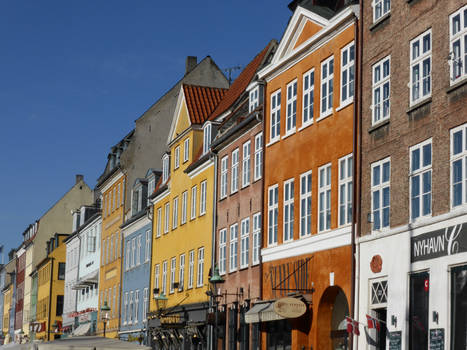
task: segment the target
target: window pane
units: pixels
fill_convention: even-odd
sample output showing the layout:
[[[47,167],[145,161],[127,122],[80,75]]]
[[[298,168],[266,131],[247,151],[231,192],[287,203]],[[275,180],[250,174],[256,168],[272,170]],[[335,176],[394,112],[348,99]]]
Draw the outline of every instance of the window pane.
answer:
[[[457,131],[459,132],[454,133],[453,138],[453,153],[456,154],[461,153],[462,151],[462,131]]]
[[[428,145],[423,146],[423,167],[431,165],[431,144],[426,144]]]
[[[383,177],[382,182],[386,182],[389,181],[390,175],[390,164],[391,163],[387,162],[383,164]]]
[[[381,184],[380,183],[380,166],[375,166],[373,169],[373,186]]]
[[[412,161],[411,170],[414,171],[418,170],[420,167],[420,150],[418,149],[416,149],[412,151]]]

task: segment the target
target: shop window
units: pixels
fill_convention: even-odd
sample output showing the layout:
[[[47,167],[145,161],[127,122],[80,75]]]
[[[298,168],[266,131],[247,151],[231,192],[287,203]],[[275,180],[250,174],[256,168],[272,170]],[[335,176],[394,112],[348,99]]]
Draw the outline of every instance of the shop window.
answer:
[[[230,350],[237,350],[237,308],[234,306],[233,308],[229,309],[229,322],[228,339],[229,337],[228,348]]]
[[[56,316],[62,316],[63,312],[64,300],[64,296],[62,295],[57,295],[56,306]]]
[[[451,269],[451,349],[463,349],[467,348],[467,302],[466,304],[467,296],[467,265],[455,267]]]
[[[376,350],[386,350],[386,342],[387,328],[383,325],[387,324],[387,306],[388,284],[387,280],[383,279],[373,280],[370,285],[370,316],[378,320],[382,326],[378,332],[376,329],[371,329],[365,330],[374,343]]]
[[[428,322],[429,300],[429,272],[422,272],[410,275],[410,295],[409,318],[409,350],[423,350],[428,349]]]
[[[245,314],[248,310],[249,309],[248,305],[243,305],[245,306],[241,306],[240,311],[240,350],[249,350],[249,336],[250,338],[249,329],[249,324],[245,322]]]
[[[260,329],[260,324],[258,323],[253,323],[252,326],[251,338],[252,346],[252,350],[260,350],[260,334],[261,336]]]
[[[268,322],[267,323],[266,329],[267,333],[267,350],[291,350],[291,326],[288,320],[286,319],[284,320]]]

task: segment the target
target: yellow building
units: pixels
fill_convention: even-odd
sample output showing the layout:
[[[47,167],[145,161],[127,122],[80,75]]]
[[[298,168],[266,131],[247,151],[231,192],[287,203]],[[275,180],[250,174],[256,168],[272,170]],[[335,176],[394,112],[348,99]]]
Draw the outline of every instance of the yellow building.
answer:
[[[69,235],[56,233],[47,243],[47,257],[37,265],[38,284],[37,305],[36,318],[38,326],[35,333],[35,339],[39,339],[47,341],[60,338],[64,300],[64,284],[65,276],[66,246],[63,240]]]
[[[10,310],[12,306],[13,285],[11,282],[10,285],[5,288],[3,292],[4,303],[3,316],[2,314],[3,320],[3,327],[2,331],[5,336],[8,332],[9,331],[10,315]],[[8,342],[6,338],[5,339],[5,343],[7,343]]]
[[[226,90],[222,89],[189,85],[184,84],[181,88],[168,140],[168,153],[163,156],[163,175],[157,190],[151,197],[153,208],[153,236],[151,289],[157,298],[151,298],[148,328],[153,340],[163,348],[167,346],[165,340],[170,338],[180,343],[201,342],[204,346],[207,341],[207,329],[206,324],[209,300],[207,295],[212,254],[214,165],[207,148],[203,149],[203,139],[211,141],[211,123],[207,129],[202,128],[204,122],[218,104]]]
[[[125,215],[125,205],[126,177],[120,166],[120,156],[130,142],[133,135],[133,131],[111,149],[105,171],[98,180],[97,189],[101,193],[102,213],[101,250],[101,263],[99,277],[99,289],[98,322],[97,333],[102,335],[104,328],[103,316],[106,317],[106,337],[117,338],[120,321],[120,291],[122,271],[121,270],[122,246],[122,237],[120,227],[123,224]],[[110,311],[101,314],[100,310],[105,303],[110,307]]]

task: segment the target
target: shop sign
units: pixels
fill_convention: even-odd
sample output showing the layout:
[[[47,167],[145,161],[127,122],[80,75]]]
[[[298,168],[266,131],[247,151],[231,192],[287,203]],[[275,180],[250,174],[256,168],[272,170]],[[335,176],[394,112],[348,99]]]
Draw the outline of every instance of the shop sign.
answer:
[[[160,317],[160,323],[163,325],[175,325],[183,323],[184,321],[180,314],[174,314],[172,315],[165,315]]]
[[[91,314],[89,313],[84,313],[86,314],[81,314],[79,317],[79,323],[84,323],[90,321],[91,321]]]
[[[71,318],[77,317],[83,314],[94,312],[97,312],[97,309],[95,308],[87,308],[87,309],[79,311],[80,312],[72,312],[68,314],[68,317]]]
[[[295,298],[289,297],[285,297],[287,298],[282,298],[274,302],[273,306],[275,313],[285,318],[296,318],[302,316],[306,311],[306,305],[300,300]]]
[[[437,230],[411,238],[411,262],[421,261],[456,254],[463,252],[467,252],[467,224],[460,224]]]
[[[401,348],[401,331],[396,331],[394,332],[390,332],[389,335],[389,350],[400,350]]]
[[[430,337],[429,335],[430,342],[429,349],[432,350],[444,350],[444,329],[442,328],[440,329],[430,329]]]
[[[29,328],[30,332],[37,333],[46,331],[45,330],[45,322],[32,322],[31,324],[30,322]]]

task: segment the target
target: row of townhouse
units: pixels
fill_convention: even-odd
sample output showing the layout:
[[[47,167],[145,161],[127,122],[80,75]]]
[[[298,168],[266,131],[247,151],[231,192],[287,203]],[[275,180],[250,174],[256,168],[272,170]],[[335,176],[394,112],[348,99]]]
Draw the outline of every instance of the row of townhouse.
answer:
[[[48,225],[38,240],[46,215],[25,231],[24,241],[1,271],[3,331],[11,338],[46,339],[94,334],[145,344],[155,349],[417,349],[439,348],[464,349],[467,345],[467,244],[465,228],[467,217],[467,5],[464,0],[437,1],[419,0],[328,1],[294,0],[288,6],[293,13],[279,43],[273,39],[250,61],[231,85],[209,56],[198,63],[196,57],[187,57],[185,75],[134,122],[136,127],[112,148],[94,190],[68,208],[66,227]],[[361,328],[360,337],[349,329],[346,316],[354,320],[353,328]],[[35,256],[39,245],[47,246],[46,255]]]

